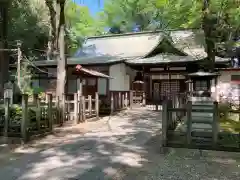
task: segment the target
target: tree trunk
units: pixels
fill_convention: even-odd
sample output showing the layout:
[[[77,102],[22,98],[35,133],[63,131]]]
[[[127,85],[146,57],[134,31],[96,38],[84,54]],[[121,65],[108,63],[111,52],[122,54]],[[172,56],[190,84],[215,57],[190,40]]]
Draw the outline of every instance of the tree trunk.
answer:
[[[215,53],[216,55],[215,46],[215,41],[213,33],[214,29],[214,24],[212,16],[211,18],[211,13],[209,8],[210,6],[210,0],[203,0],[203,6],[202,11],[203,15],[202,22],[202,27],[204,32],[206,47],[207,56],[209,67],[209,71],[213,72],[215,67]]]
[[[54,3],[55,4],[53,0],[45,0],[45,3],[48,8],[50,16],[50,20],[49,37],[48,44],[47,59],[50,60],[55,58],[54,55],[55,53],[56,55],[57,45],[58,44],[57,41],[58,39],[56,33],[57,35],[56,28],[57,28],[56,25],[56,11],[54,7]]]
[[[8,8],[9,4],[8,1],[4,0],[0,0],[0,49],[3,49],[7,47],[7,32],[8,14]],[[5,51],[0,51],[0,98],[3,94],[4,83],[5,83],[8,81],[9,73],[8,74],[9,64],[8,53]]]
[[[65,94],[66,82],[66,75],[67,77],[66,70],[66,66],[65,47],[65,16],[64,11],[65,1],[67,0],[57,0],[57,13],[59,16],[59,20],[58,33],[57,38],[58,36],[58,48],[59,56],[58,54],[57,79],[57,85],[56,94],[60,99],[61,101],[63,94]]]

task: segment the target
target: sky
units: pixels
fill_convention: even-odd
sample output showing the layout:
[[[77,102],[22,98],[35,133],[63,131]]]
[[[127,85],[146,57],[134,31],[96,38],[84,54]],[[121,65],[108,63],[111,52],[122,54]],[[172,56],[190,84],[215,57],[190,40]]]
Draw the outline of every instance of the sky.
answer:
[[[103,7],[104,0],[72,0],[75,2],[81,5],[87,6],[89,9],[92,15],[96,15]]]

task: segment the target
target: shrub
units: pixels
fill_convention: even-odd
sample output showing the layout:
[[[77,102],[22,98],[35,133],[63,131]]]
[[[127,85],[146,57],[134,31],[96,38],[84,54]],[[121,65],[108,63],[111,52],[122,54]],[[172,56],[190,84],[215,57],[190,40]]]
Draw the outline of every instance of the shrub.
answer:
[[[230,103],[226,102],[222,103],[219,103],[219,110],[220,118],[224,119],[228,119],[228,115],[230,110],[231,110],[231,106]]]
[[[10,113],[9,111],[10,117],[10,122],[14,124],[20,124],[22,117],[22,107],[19,105],[12,105],[14,106],[10,106]],[[32,108],[28,108],[28,117],[29,122],[32,122],[36,121],[36,109]],[[0,124],[3,124],[4,122],[5,110],[2,106],[0,109],[0,118],[1,116],[0,122],[1,120]]]

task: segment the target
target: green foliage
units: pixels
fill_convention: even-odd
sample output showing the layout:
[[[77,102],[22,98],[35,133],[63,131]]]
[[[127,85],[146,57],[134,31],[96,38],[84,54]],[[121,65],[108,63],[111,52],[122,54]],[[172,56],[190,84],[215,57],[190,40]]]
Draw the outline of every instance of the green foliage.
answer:
[[[48,19],[48,14],[46,10],[40,0],[12,0],[12,2],[9,9],[9,19],[10,17],[8,28],[8,36],[9,46],[11,46],[15,47],[16,45],[16,40],[22,40],[23,44],[23,48],[26,55],[28,53],[30,54],[34,53],[35,54],[39,54],[38,52],[33,49],[42,49],[46,46],[47,42],[48,34],[48,24],[47,17]]]
[[[106,0],[105,3],[103,12],[100,15],[104,21],[107,27],[111,27],[116,24],[122,27],[126,26],[125,31],[131,31],[135,24],[140,25],[142,30],[163,29],[196,28],[200,28],[202,25],[202,11],[203,1],[189,0],[188,1],[182,0]],[[231,31],[235,31],[239,26],[240,22],[239,3],[234,5],[234,0],[211,0],[210,9],[212,17],[217,16],[217,30],[222,31],[224,30],[229,31],[229,28],[226,29],[227,25],[231,27]],[[127,23],[122,24],[123,21]],[[225,21],[227,16],[227,22]]]
[[[74,53],[82,44],[85,38],[89,36],[98,35],[102,33],[103,31],[103,27],[101,23],[101,22],[96,19],[93,18],[90,14],[88,7],[82,6],[79,5],[72,1],[68,1],[66,4],[65,9],[66,25],[67,29],[68,41],[68,49],[70,50],[70,54]]]
[[[10,121],[11,123],[20,124],[22,117],[22,107],[19,105],[12,105],[14,106],[10,106]],[[35,109],[31,108],[30,107],[28,113],[28,117],[30,121],[31,122],[37,121],[36,120],[36,114]],[[5,111],[4,107],[0,108],[0,117],[4,117]]]
[[[130,31],[132,30],[135,25],[136,24],[140,25],[140,28],[144,30],[144,29],[148,29],[148,25],[152,22],[154,13],[152,6],[152,1],[144,0],[107,0],[105,3],[103,11],[99,15],[102,20],[103,20],[106,27],[111,27],[115,26],[117,27],[121,27],[121,30],[125,32]]]
[[[219,103],[219,113],[221,118],[224,119],[228,119],[229,115],[229,111],[231,110],[231,106],[230,103],[226,102],[224,103]]]

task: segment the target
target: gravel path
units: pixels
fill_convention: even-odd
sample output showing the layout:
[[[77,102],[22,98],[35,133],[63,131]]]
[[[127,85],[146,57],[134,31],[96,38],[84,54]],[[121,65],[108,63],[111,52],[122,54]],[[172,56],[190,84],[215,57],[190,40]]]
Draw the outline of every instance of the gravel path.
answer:
[[[195,180],[240,180],[240,154],[234,153],[229,153],[204,151],[202,157],[198,150],[174,149],[170,149],[164,154],[159,154],[159,148],[160,138],[159,131],[161,128],[161,117],[159,113],[145,109],[137,110],[128,110],[110,118],[106,117],[96,122],[87,123],[74,128],[69,129],[48,137],[26,148],[20,148],[14,153],[4,159],[0,157],[0,179],[7,180],[162,180],[172,179],[175,180],[186,180],[190,179]]]

